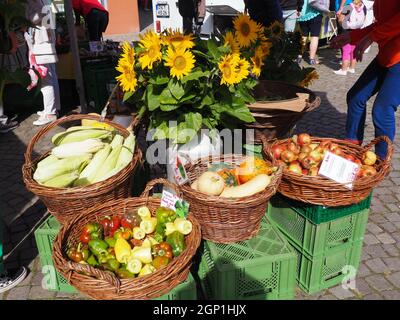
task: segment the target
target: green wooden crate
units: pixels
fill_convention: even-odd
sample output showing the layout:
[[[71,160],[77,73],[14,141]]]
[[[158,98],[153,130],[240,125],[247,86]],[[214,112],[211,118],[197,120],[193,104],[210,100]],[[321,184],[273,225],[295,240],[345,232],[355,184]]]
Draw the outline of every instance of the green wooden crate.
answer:
[[[278,206],[271,202],[269,205],[267,213],[268,220],[282,232],[289,240],[297,245],[304,252],[311,256],[322,255],[328,250],[345,244],[363,240],[368,220],[369,209],[365,209],[359,212],[349,215],[324,223],[318,224],[314,224],[295,209],[293,208],[281,205]]]
[[[152,299],[155,300],[197,300],[197,290],[196,283],[192,275],[189,272],[189,275],[186,281],[182,283],[170,291],[169,293],[162,296],[158,298]]]
[[[263,223],[258,235],[252,239],[245,241],[227,245],[213,243],[209,241],[205,242],[203,255],[200,262],[198,274],[204,294],[207,299],[218,300],[267,300],[290,299],[294,298],[296,282],[296,256],[293,250],[280,233],[271,224]]]
[[[363,245],[363,241],[357,241],[352,243],[348,243],[327,251],[323,255],[317,256],[310,256],[304,252],[293,242],[289,241],[295,250],[297,255],[297,259],[298,263],[297,268],[297,279],[299,287],[305,292],[309,294],[313,294],[340,284],[350,275],[355,276],[357,272],[360,263]]]
[[[315,224],[319,224],[327,222],[353,214],[370,208],[372,199],[372,192],[369,197],[362,201],[356,204],[348,206],[330,207],[326,207],[318,205],[313,205],[293,200],[286,197],[280,194],[276,194],[270,201],[271,205],[275,208],[285,208],[289,207],[295,210],[303,216],[308,219]]]

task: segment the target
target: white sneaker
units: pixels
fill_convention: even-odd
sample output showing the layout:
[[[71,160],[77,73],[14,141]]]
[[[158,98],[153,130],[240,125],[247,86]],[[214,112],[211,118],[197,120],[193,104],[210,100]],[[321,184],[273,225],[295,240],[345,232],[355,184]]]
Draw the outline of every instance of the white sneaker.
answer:
[[[354,74],[355,73],[355,69],[348,69],[348,72]]]
[[[42,126],[48,124],[57,120],[57,116],[55,115],[47,115],[41,114],[43,115],[39,117],[39,119],[33,122],[33,125],[38,126]]]
[[[37,115],[40,116],[44,115],[45,114],[44,111],[37,111]]]
[[[0,277],[0,293],[3,293],[10,290],[16,286],[20,283],[26,278],[27,274],[28,273],[26,268],[24,267],[20,267],[20,268],[12,270],[8,270],[8,271],[5,276]]]
[[[346,70],[338,69],[340,70],[334,71],[335,74],[340,75],[346,76],[348,71]]]

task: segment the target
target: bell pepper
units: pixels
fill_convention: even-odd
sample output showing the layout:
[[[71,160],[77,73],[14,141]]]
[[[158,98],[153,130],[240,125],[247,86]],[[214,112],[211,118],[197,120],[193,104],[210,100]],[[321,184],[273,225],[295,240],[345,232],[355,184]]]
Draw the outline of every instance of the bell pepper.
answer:
[[[107,263],[110,260],[115,259],[115,256],[107,252],[106,254],[102,254],[97,257],[99,264],[103,265]]]
[[[116,239],[113,237],[107,237],[105,240],[109,246],[110,247],[114,248],[115,247]]]
[[[155,257],[152,263],[153,267],[158,270],[162,268],[163,267],[168,265],[170,261],[170,259],[165,256],[158,256],[156,257]]]
[[[89,248],[92,253],[96,256],[98,257],[101,256],[108,254],[107,250],[109,246],[108,245],[104,240],[97,239],[89,241]]]
[[[115,256],[118,262],[122,263],[126,263],[131,254],[131,248],[130,244],[124,239],[120,238],[116,240],[116,243],[114,248],[115,250]]]
[[[138,215],[139,215],[141,219],[150,218],[151,218],[151,213],[149,209],[149,208],[144,206],[144,207],[139,208],[138,211]]]
[[[120,263],[113,257],[109,259],[104,263],[101,265],[107,270],[112,271],[114,272],[120,268]]]
[[[116,239],[121,238],[126,240],[130,240],[132,237],[132,231],[129,229],[123,228],[119,228],[114,234],[114,238]]]
[[[157,219],[153,217],[148,217],[150,218],[144,218],[140,224],[140,228],[147,234],[151,234],[155,231],[157,224]]]
[[[144,230],[138,227],[135,227],[133,230],[133,238],[137,240],[141,240],[145,238],[146,236],[146,234]]]
[[[90,256],[87,261],[87,262],[90,266],[95,267],[99,266],[99,264],[94,255],[90,255]]]
[[[145,247],[141,246],[143,247],[135,247],[131,252],[131,257],[134,258],[138,259],[144,264],[148,264],[152,262],[153,258],[152,259],[151,247]]]
[[[86,234],[90,234],[89,235],[95,232],[102,231],[102,226],[100,224],[96,223],[89,223],[83,228],[82,233]]]
[[[124,215],[121,219],[121,225],[123,228],[132,229],[137,226],[139,226],[141,220],[137,213],[133,211],[130,211]]]
[[[166,224],[165,235],[167,236],[171,234],[176,231],[177,231],[177,230],[174,223],[170,222]]]
[[[122,279],[126,279],[135,278],[135,275],[127,270],[126,268],[121,268],[115,271],[115,272],[118,277]]]
[[[131,257],[130,257],[127,262],[126,265],[126,269],[130,272],[134,274],[139,274],[142,268],[142,263],[139,259]]]
[[[156,268],[150,264],[146,264],[142,269],[139,274],[138,277],[139,275],[139,277],[148,275],[154,273],[156,270]]]
[[[90,253],[87,247],[82,248],[82,244],[80,243],[77,248],[70,248],[67,253],[67,255],[69,258],[71,260],[77,263],[79,263],[87,261],[90,255]]]
[[[171,245],[165,242],[162,242],[162,243],[155,245],[152,248],[152,252],[154,256],[159,257],[157,256],[164,257],[165,257],[169,259],[172,259],[174,255],[173,252]]]
[[[183,234],[178,231],[175,231],[175,232],[167,236],[166,241],[172,248],[173,253],[175,257],[179,256],[186,248],[185,238]]]
[[[178,231],[184,235],[187,235],[191,233],[193,227],[191,222],[190,221],[183,218],[178,218],[174,221],[174,225],[177,231]]]
[[[86,225],[85,226],[81,233],[80,240],[82,243],[87,244],[92,240],[99,239],[103,239],[103,228],[100,224],[96,223],[90,223]]]
[[[156,210],[157,225],[156,228],[156,233],[162,235],[166,234],[165,233],[166,224],[169,222],[174,222],[177,217],[176,212],[170,209],[162,207],[161,207]]]

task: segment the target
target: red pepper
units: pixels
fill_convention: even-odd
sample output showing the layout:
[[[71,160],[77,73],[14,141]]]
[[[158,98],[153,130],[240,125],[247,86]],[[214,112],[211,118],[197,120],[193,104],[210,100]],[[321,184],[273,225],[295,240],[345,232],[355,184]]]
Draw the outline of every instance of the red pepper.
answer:
[[[100,222],[100,223],[103,227],[105,235],[109,235],[110,229],[110,228],[112,221],[110,217],[108,216],[104,217]]]
[[[116,231],[120,228],[121,224],[121,218],[118,216],[113,216],[111,220],[110,227],[110,236],[113,236]]]

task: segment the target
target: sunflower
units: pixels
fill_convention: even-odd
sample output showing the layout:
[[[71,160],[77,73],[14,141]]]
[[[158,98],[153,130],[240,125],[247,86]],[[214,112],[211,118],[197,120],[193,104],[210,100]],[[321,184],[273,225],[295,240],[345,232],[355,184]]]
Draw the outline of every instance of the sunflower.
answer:
[[[266,57],[270,55],[270,49],[272,48],[272,44],[271,42],[267,40],[268,41],[262,41],[259,47],[258,47],[259,49],[262,53],[263,57]]]
[[[267,33],[269,33],[272,37],[279,38],[284,32],[284,28],[283,24],[277,21],[274,21],[271,25],[271,26],[267,28]]]
[[[229,54],[224,56],[218,66],[222,74],[221,80],[221,84],[233,85],[233,84],[237,83],[237,80],[238,70],[240,58],[238,54]]]
[[[313,72],[308,73],[305,77],[299,84],[299,85],[303,87],[307,87],[311,85],[314,80],[319,79],[319,76],[316,70],[311,71]]]
[[[134,69],[134,65],[130,64],[125,61],[120,61],[116,69],[118,71],[122,74],[118,76],[117,75],[116,79],[120,84],[124,92],[135,92],[137,85],[138,85],[137,80],[136,73]]]
[[[253,64],[252,72],[255,76],[259,77],[261,73],[263,65],[264,65],[264,57],[262,52],[259,47],[257,49],[254,56],[254,57],[251,58],[251,60]]]
[[[233,32],[230,31],[226,33],[223,38],[224,42],[224,46],[230,47],[232,53],[239,53],[239,46],[238,42],[233,33]]]
[[[261,26],[255,22],[256,21],[251,20],[249,16],[244,14],[241,14],[235,18],[233,22],[235,30],[237,40],[241,48],[245,47],[246,48],[248,47],[258,39],[258,34],[261,30]]]
[[[186,35],[182,34],[179,30],[173,30],[169,29],[166,34],[163,38],[163,43],[167,45],[176,49],[176,48],[180,48],[189,49],[193,48],[195,44],[194,45],[193,39],[194,39],[193,35]]]
[[[124,43],[122,46],[122,52],[121,57],[119,60],[120,63],[125,63],[133,66],[135,63],[135,51],[133,47],[131,46],[129,42],[124,42]]]
[[[247,78],[249,74],[250,64],[246,59],[242,58],[238,61],[238,62],[236,74],[236,78],[235,82],[238,83]]]
[[[140,39],[139,46],[144,49],[144,52],[140,54],[139,61],[143,70],[147,68],[151,70],[153,68],[153,64],[158,61],[162,61],[161,45],[161,41],[158,35],[152,31],[147,31],[144,36],[140,36],[141,40]]]
[[[183,76],[187,75],[191,72],[194,67],[195,60],[193,54],[188,50],[182,47],[180,47],[175,50],[169,46],[167,53],[166,61],[165,65],[170,67],[170,75],[177,78],[179,80],[183,78]]]

